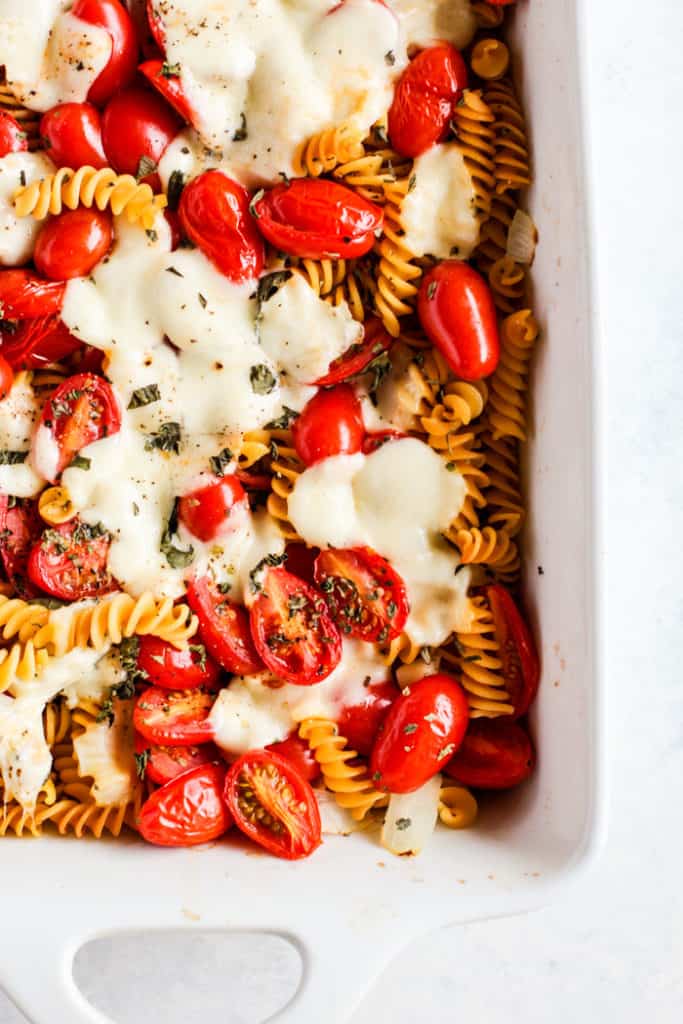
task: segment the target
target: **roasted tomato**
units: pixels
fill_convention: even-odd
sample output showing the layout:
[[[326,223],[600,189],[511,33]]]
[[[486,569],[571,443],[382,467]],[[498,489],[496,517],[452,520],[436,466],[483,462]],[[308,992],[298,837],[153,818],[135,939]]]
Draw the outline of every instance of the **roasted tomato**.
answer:
[[[203,644],[192,644],[183,649],[178,649],[171,644],[159,638],[151,636],[143,636],[140,640],[137,665],[151,683],[164,689],[187,690],[202,687],[209,689],[215,688],[219,680],[220,668],[207,654]]]
[[[146,0],[147,17],[151,32],[158,47],[161,52],[165,53],[166,40],[164,27],[161,18],[155,9],[156,5],[154,0]]]
[[[252,640],[247,612],[242,606],[230,601],[227,595],[207,577],[193,578],[188,585],[187,602],[200,619],[198,635],[212,657],[226,670],[237,675],[252,674],[263,670],[263,665]]]
[[[320,390],[306,405],[292,427],[292,436],[297,453],[307,466],[326,458],[342,454],[353,454],[361,450],[364,434],[364,428],[361,404],[349,384],[341,384],[333,388]]]
[[[23,269],[0,270],[0,319],[11,320],[21,320],[45,316],[60,312],[62,306],[66,285],[62,282],[46,281],[31,271]]]
[[[447,260],[438,264],[424,275],[418,295],[418,315],[425,332],[457,376],[468,381],[475,381],[491,375],[498,365],[500,348],[495,305],[489,286],[482,276],[466,263],[458,260]]]
[[[21,126],[7,111],[0,109],[0,158],[4,157],[11,153],[26,151],[28,148],[26,133],[22,130]]]
[[[152,173],[152,166],[156,167],[168,145],[182,128],[182,123],[175,113],[158,94],[146,88],[134,86],[119,93],[109,102],[102,116],[102,137],[104,149],[110,163],[117,172],[136,175],[145,168],[141,166],[144,157],[149,166],[148,174]]]
[[[0,401],[8,396],[12,388],[14,380],[14,375],[12,367],[6,358],[0,354]]]
[[[214,733],[208,717],[216,697],[215,693],[199,689],[176,691],[154,686],[146,689],[137,697],[134,712],[134,727],[150,743],[165,746],[190,746],[212,741]]]
[[[35,267],[44,277],[58,281],[87,276],[109,251],[113,242],[113,231],[111,214],[107,211],[80,207],[74,210],[68,210],[48,220],[43,227],[36,241],[34,252]]]
[[[138,47],[135,29],[132,20],[125,7],[117,0],[77,0],[69,13],[93,25],[106,29],[112,41],[112,52],[108,63],[92,85],[88,94],[88,100],[98,106],[103,106],[113,94],[119,91],[131,82],[135,75],[138,55]]]
[[[161,846],[182,847],[197,845],[214,840],[224,834],[231,827],[232,819],[223,797],[226,772],[225,766],[220,764],[210,764],[197,767],[175,778],[150,795],[141,808],[138,824],[140,834],[147,841]]]
[[[362,450],[363,454],[368,455],[376,451],[386,443],[391,441],[405,438],[409,436],[397,430],[389,429],[368,432],[363,439]]]
[[[80,340],[73,336],[57,314],[50,315],[13,322],[5,321],[0,332],[0,351],[12,368],[25,370],[39,367],[47,363],[58,362],[82,348]]]
[[[319,549],[309,547],[303,543],[295,542],[297,543],[288,543],[286,547],[286,564],[289,571],[310,584],[314,584],[314,565]]]
[[[35,500],[19,499],[0,493],[0,556],[7,580],[11,582],[18,595],[23,598],[35,597],[40,591],[27,579],[27,565],[30,552],[41,534],[44,525],[38,514]]]
[[[318,387],[327,387],[341,382],[362,372],[376,358],[389,349],[394,340],[385,329],[381,322],[376,318],[372,318],[365,323],[363,342],[354,345],[331,363],[326,374],[313,383]]]
[[[268,745],[265,749],[272,752],[290,762],[299,775],[307,781],[312,782],[316,781],[321,773],[320,766],[307,742],[301,739],[295,731],[284,740]]]
[[[228,772],[225,783],[225,800],[236,824],[248,837],[275,855],[290,860],[299,859],[309,855],[321,844],[321,823],[316,797],[308,782],[296,771],[291,762],[271,751],[257,750],[245,754],[234,763]]]
[[[159,785],[163,785],[180,775],[202,765],[221,761],[220,751],[211,743],[206,743],[199,746],[163,746],[151,744],[140,735],[136,735],[135,744],[137,770],[140,777],[144,777]]]
[[[397,83],[393,101],[388,114],[388,130],[392,145],[401,155],[416,158],[445,137],[456,105],[467,83],[467,71],[465,63],[459,52],[453,46],[444,43],[421,51],[410,63]]]
[[[150,83],[184,120],[192,124],[195,119],[192,108],[185,94],[180,76],[169,72],[167,63],[159,59],[152,59],[140,65],[139,70]]]
[[[249,507],[245,491],[238,479],[231,474],[181,497],[178,508],[179,518],[188,530],[202,541],[207,542],[234,529],[234,525],[241,523]]]
[[[72,167],[91,166],[97,169],[107,167],[102,141],[100,112],[90,103],[63,103],[52,108],[43,115],[40,125],[40,134],[49,156],[58,167]]]
[[[97,597],[119,588],[109,571],[107,565],[111,536],[100,529],[74,519],[67,523],[44,530],[41,540],[33,546],[28,561],[28,575],[33,584],[54,597],[71,601]]]
[[[383,224],[383,213],[381,209],[345,186],[320,178],[300,178],[276,186],[263,194],[259,193],[252,202],[251,209],[257,220],[259,230],[270,243],[283,252],[303,258],[357,258],[370,251]]]
[[[528,710],[537,693],[540,679],[540,665],[532,635],[509,592],[502,585],[497,584],[486,587],[486,593],[493,616],[495,635],[500,647],[500,655],[503,661],[502,671],[505,682],[505,687],[515,708],[514,718],[518,718]]]
[[[325,602],[319,593],[305,582],[283,568],[270,567],[251,575],[259,589],[250,609],[250,623],[255,646],[265,665],[280,679],[298,685],[311,685],[319,682],[329,675],[341,659],[341,636],[327,609]]]
[[[402,578],[381,555],[366,546],[352,549],[325,549],[317,556],[315,564],[315,581],[324,596],[332,617],[344,635],[352,636],[365,641],[384,643],[400,635],[407,621],[409,606],[405,584]]]
[[[517,785],[530,776],[534,769],[535,759],[533,747],[529,736],[519,724],[506,718],[473,720],[460,747],[444,770],[446,774],[465,785],[483,789],[504,789]]]
[[[340,734],[347,739],[349,747],[365,757],[369,757],[378,734],[393,703],[399,695],[400,691],[392,681],[388,680],[368,686],[363,700],[358,703],[344,707],[337,722]]]
[[[378,787],[390,792],[407,793],[418,789],[445,766],[462,742],[469,721],[469,708],[466,694],[455,679],[445,674],[438,674],[420,680],[403,691],[390,708],[372,751],[370,766],[373,780]]]

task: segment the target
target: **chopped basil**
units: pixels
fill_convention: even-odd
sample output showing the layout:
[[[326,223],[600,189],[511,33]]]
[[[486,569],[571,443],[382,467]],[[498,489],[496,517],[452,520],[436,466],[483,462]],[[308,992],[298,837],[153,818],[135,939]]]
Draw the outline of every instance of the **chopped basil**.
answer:
[[[136,175],[136,179],[138,182],[156,171],[158,165],[153,159],[146,155],[142,155],[139,159]]]
[[[280,270],[263,276],[259,281],[256,292],[256,297],[259,308],[272,297],[276,294],[279,289],[289,280],[292,275],[291,270]]]
[[[232,583],[226,581],[221,583],[217,584],[217,588],[220,593],[224,595],[228,594],[232,588]]]
[[[293,420],[299,416],[298,412],[284,405],[282,415],[266,424],[266,429],[287,429]]]
[[[232,141],[237,142],[245,140],[248,136],[247,123],[245,114],[243,111],[240,116],[241,120],[240,128],[235,131],[232,138]]]
[[[263,577],[267,568],[281,566],[286,560],[286,552],[281,555],[269,554],[259,561],[255,567],[249,572],[249,577],[251,588],[254,593],[258,593],[262,591],[263,587]]]
[[[200,292],[198,294],[198,299],[200,304],[203,309],[206,309],[207,305],[207,300],[204,295]]]
[[[102,537],[110,537],[109,531],[100,521],[92,525],[84,522],[78,522],[71,535],[71,542],[76,544],[87,543]]]
[[[158,234],[156,230],[152,229],[146,229],[145,233],[150,240],[155,243],[158,241]]]
[[[396,820],[395,825],[398,831],[402,831],[406,830],[411,826],[412,822],[410,818],[406,817],[401,817]]]
[[[69,468],[77,468],[86,471],[91,469],[91,459],[77,454],[70,463]]]
[[[269,394],[276,386],[277,382],[275,376],[266,364],[255,364],[250,369],[250,381],[252,389],[256,394],[263,395]]]
[[[28,451],[17,451],[4,449],[6,450],[0,450],[0,465],[12,465],[21,464],[25,462],[28,455]]]
[[[144,780],[147,766],[151,752],[149,748],[146,749],[134,755],[135,761],[136,774],[139,779]]]
[[[384,58],[386,63],[390,66],[394,66],[396,62],[396,56],[393,50],[390,50],[385,53]]]
[[[230,449],[226,447],[216,456],[212,456],[209,461],[212,472],[216,475],[220,477],[224,476],[226,467],[233,461],[234,456]]]
[[[170,452],[179,453],[181,438],[181,432],[180,425],[176,422],[172,421],[168,421],[161,424],[157,433],[148,435],[145,444],[145,450],[149,451],[155,449]]]
[[[418,727],[416,723],[407,723],[403,728],[403,733],[407,735],[412,734],[416,732]]]
[[[174,170],[169,177],[167,189],[167,194],[168,208],[171,210],[176,210],[178,206],[181,196],[185,186],[185,177],[182,171],[178,170]]]
[[[184,275],[174,267],[172,266],[168,266],[170,267],[165,268],[167,272],[171,273],[178,277],[183,277]]]
[[[179,62],[172,64],[164,61],[160,69],[159,73],[163,78],[178,77],[181,73],[181,66]]]
[[[412,192],[415,188],[417,183],[417,179],[416,174],[411,174],[408,185],[408,192]]]
[[[178,526],[178,509],[179,499],[176,498],[166,527],[162,535],[160,546],[160,551],[165,557],[170,567],[176,569],[185,568],[191,564],[194,556],[194,549],[191,544],[187,549],[181,549],[174,544],[173,539],[177,532]]]
[[[154,384],[148,385],[135,390],[132,394],[127,407],[130,410],[136,409],[158,401],[161,399],[159,384]]]
[[[205,669],[207,661],[207,654],[205,646],[200,643],[196,644],[189,644],[189,650],[198,657],[192,659],[194,664],[198,666],[202,671]]]
[[[265,193],[265,189],[259,189],[254,195],[251,200],[249,206],[249,210],[253,217],[259,219],[260,215],[256,210],[256,204],[264,197]]]

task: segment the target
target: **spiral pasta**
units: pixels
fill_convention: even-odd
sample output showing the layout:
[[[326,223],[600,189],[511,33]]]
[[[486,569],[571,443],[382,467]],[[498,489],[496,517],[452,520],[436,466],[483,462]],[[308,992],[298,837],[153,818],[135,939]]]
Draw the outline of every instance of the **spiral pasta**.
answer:
[[[485,80],[496,80],[503,77],[508,69],[510,61],[510,53],[508,48],[501,40],[494,38],[485,38],[478,41],[472,50],[471,59],[472,70],[481,78]]]
[[[308,718],[301,722],[298,735],[307,742],[320,766],[326,787],[333,793],[339,806],[349,811],[354,819],[360,822],[372,808],[386,803],[387,796],[375,788],[364,765],[358,762],[358,754],[347,747],[346,739],[339,735],[337,725],[330,720],[319,718]]]
[[[44,626],[49,617],[49,610],[44,606],[30,603],[19,598],[0,595],[0,626],[2,639],[6,641],[16,639],[21,643],[25,643],[33,638],[38,631]]]
[[[386,117],[373,126],[369,136],[364,142],[362,153],[355,158],[342,163],[334,169],[333,176],[371,202],[385,204],[387,187],[401,178],[408,178],[412,169],[412,161],[399,155],[388,143],[387,122]]]
[[[413,664],[419,656],[421,651],[421,645],[417,644],[409,637],[407,633],[403,633],[391,640],[387,646],[380,649],[380,653],[382,660],[388,666],[392,665],[397,659],[403,664]]]
[[[387,185],[385,192],[386,199],[383,234],[374,248],[379,259],[374,285],[374,298],[375,308],[389,334],[397,338],[400,332],[400,318],[412,312],[418,290],[418,283],[423,271],[415,261],[414,254],[406,247],[403,241],[405,234],[402,221],[402,203],[410,188],[410,179],[404,178]]]
[[[56,525],[67,522],[76,516],[77,511],[72,502],[68,491],[63,485],[47,487],[40,495],[38,501],[38,510],[41,517],[47,523]]]
[[[242,437],[239,450],[237,457],[240,469],[247,469],[251,467],[269,453],[270,449],[270,436],[267,430],[260,430],[246,431]]]
[[[494,439],[487,429],[482,435],[482,448],[485,454],[485,469],[488,479],[488,484],[484,491],[488,524],[499,529],[505,529],[510,536],[515,536],[521,529],[524,519],[525,512],[521,496],[519,474],[519,443],[516,438],[506,437]]]
[[[332,171],[341,164],[356,160],[364,154],[362,135],[352,125],[344,124],[319,132],[303,142],[298,148],[293,159],[293,166],[296,176],[318,177]]]
[[[494,130],[495,134],[495,168],[496,192],[500,194],[525,188],[531,183],[530,161],[525,119],[513,86],[508,78],[488,84],[484,94],[484,99],[495,116]]]
[[[493,127],[494,117],[493,112],[484,100],[480,91],[465,90],[462,98],[453,111],[452,128],[455,134],[456,145],[462,155],[471,178],[474,191],[476,212],[480,222],[485,222],[490,214],[492,195],[496,187],[495,164],[495,135]]]
[[[61,836],[72,835],[79,839],[87,834],[99,839],[106,833],[118,838],[125,825],[134,829],[141,805],[144,791],[142,787],[138,787],[134,800],[129,803],[118,806],[99,807],[93,803],[83,802],[68,796],[58,799],[50,805],[40,799],[34,810],[29,811],[15,803],[7,804],[0,812],[0,837],[12,832],[17,836],[40,836],[46,823],[54,826]]]
[[[441,401],[433,407],[428,415],[421,418],[421,425],[427,435],[447,437],[448,434],[462,426],[467,426],[481,415],[487,400],[488,390],[484,381],[470,383],[462,381],[452,381],[440,390]]]
[[[513,713],[514,707],[510,702],[501,671],[502,665],[499,643],[495,636],[493,617],[485,596],[469,598],[470,610],[470,624],[467,632],[456,632],[455,643],[446,647],[442,653],[442,664],[446,671],[450,670],[456,673],[468,696],[471,718],[494,717]]]
[[[365,305],[360,283],[353,263],[345,260],[334,260],[326,258],[321,260],[307,259],[293,261],[290,267],[292,272],[301,276],[318,295],[331,305],[337,306],[344,302],[348,304],[352,317],[362,323],[365,318]]]
[[[526,282],[527,275],[526,268],[509,257],[505,255],[492,264],[488,272],[488,278],[495,305],[500,312],[506,315],[513,313],[519,309],[525,304],[527,287]]]
[[[485,2],[476,2],[471,5],[479,26],[487,29],[500,27],[504,19],[505,8]]]
[[[437,401],[440,390],[450,379],[450,371],[438,350],[416,351],[412,348],[413,339],[406,343],[403,334],[393,346],[390,353],[391,370],[382,387],[382,404],[386,409],[392,422],[401,429],[421,431],[420,419],[428,414]]]
[[[465,486],[465,494],[462,509],[450,529],[479,527],[479,511],[485,507],[486,501],[482,490],[489,485],[489,479],[484,468],[485,458],[479,439],[481,430],[470,425],[466,427],[444,431],[440,429],[436,432],[427,434],[427,443],[445,458],[447,467],[455,470],[462,476]]]
[[[493,439],[514,437],[523,442],[526,438],[526,425],[525,394],[530,360],[539,332],[537,323],[530,310],[523,310],[506,318],[501,325],[501,351],[499,365],[490,380],[490,398],[488,418]]]
[[[40,114],[26,108],[14,94],[10,87],[4,81],[4,74],[0,68],[0,110],[4,111],[13,117],[18,123],[25,134],[29,150],[33,151],[41,147],[40,128]]]
[[[486,526],[481,529],[448,529],[445,533],[446,538],[459,548],[462,564],[484,564],[494,569],[497,576],[513,577],[519,572],[520,560],[517,546],[505,530],[497,530],[490,526]]]
[[[18,679],[28,682],[36,679],[46,667],[49,661],[49,656],[46,651],[35,647],[33,641],[29,640],[27,643],[17,642],[9,648],[0,650],[0,693],[4,692]]]
[[[297,541],[301,540],[289,518],[288,507],[288,500],[297,479],[305,468],[297,454],[292,441],[291,430],[272,430],[271,435],[271,491],[267,500],[267,510],[276,522],[278,528],[285,539],[289,541]]]
[[[63,743],[69,735],[71,727],[71,712],[67,704],[61,700],[54,700],[47,705],[43,714],[44,735],[48,745],[51,749]]]
[[[480,240],[474,255],[479,270],[488,276],[489,272],[494,264],[506,255],[508,232],[518,205],[514,196],[507,194],[494,196],[492,200],[489,217],[481,226]]]
[[[478,812],[478,805],[475,797],[467,788],[454,785],[448,785],[441,788],[439,796],[438,813],[440,822],[450,829],[459,829],[466,828],[472,825],[476,819]]]

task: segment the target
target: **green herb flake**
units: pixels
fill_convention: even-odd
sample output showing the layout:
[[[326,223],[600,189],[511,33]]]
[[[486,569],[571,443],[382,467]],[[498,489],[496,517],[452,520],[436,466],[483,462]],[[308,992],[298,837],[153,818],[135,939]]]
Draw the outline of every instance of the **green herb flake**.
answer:
[[[403,730],[404,734],[408,735],[412,734],[416,732],[418,727],[416,723],[409,723],[404,726]]]
[[[161,400],[159,385],[155,383],[136,389],[132,394],[127,409],[132,410],[143,407]]]
[[[412,821],[409,817],[401,817],[396,820],[395,825],[398,831],[404,831],[411,827]]]
[[[91,466],[91,459],[77,454],[70,463],[69,468],[75,468],[86,471],[90,470]]]
[[[241,121],[240,128],[235,131],[232,138],[232,141],[237,142],[243,141],[248,138],[247,122],[245,113],[243,111],[240,116]]]
[[[287,429],[293,421],[299,416],[298,412],[284,405],[283,406],[283,413],[277,418],[266,424],[266,429],[276,429],[278,430]]]
[[[5,449],[0,451],[0,465],[12,465],[23,464],[26,460],[28,453],[27,451],[17,451]]]
[[[427,291],[427,296],[428,300],[432,300],[434,298],[437,288],[437,281],[431,281],[428,286]]]
[[[286,553],[279,555],[269,554],[259,561],[255,567],[249,573],[250,586],[253,593],[258,593],[263,591],[263,578],[267,569],[278,567],[284,564],[287,558]]]
[[[167,194],[168,208],[173,211],[177,210],[182,193],[185,187],[185,176],[182,171],[176,169],[171,174],[168,181]]]
[[[257,395],[265,395],[271,393],[276,386],[277,382],[275,376],[266,364],[255,364],[250,369],[250,381],[252,389]]]
[[[176,276],[181,278],[185,276],[173,266],[168,266],[170,267],[165,268],[167,273],[168,272]]]
[[[213,456],[209,459],[211,471],[217,476],[222,478],[225,474],[226,467],[233,461],[234,456],[231,450],[226,447],[217,456]]]
[[[172,64],[164,61],[159,71],[159,75],[165,78],[178,77],[181,73],[181,66],[179,62]]]
[[[136,774],[139,779],[144,780],[147,767],[151,752],[149,748],[148,748],[138,753],[134,753]]]
[[[200,304],[203,309],[206,309],[207,305],[207,300],[204,295],[200,292],[198,294],[198,299]]]
[[[396,56],[393,50],[390,50],[385,53],[384,57],[386,64],[390,66],[394,66],[396,62]]]
[[[179,453],[181,440],[181,432],[180,425],[176,422],[172,421],[168,421],[161,424],[157,433],[148,435],[145,444],[145,450],[150,451],[156,449],[162,451]]]

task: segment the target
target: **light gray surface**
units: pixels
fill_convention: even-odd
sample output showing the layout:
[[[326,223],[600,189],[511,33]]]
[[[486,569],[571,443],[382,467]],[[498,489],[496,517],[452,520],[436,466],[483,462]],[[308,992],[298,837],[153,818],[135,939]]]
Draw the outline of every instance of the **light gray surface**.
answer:
[[[683,81],[679,42],[683,35],[683,7],[675,0],[648,5],[632,0],[605,0],[593,6],[589,88],[593,111],[593,143],[596,174],[595,223],[598,239],[604,339],[608,352],[609,480],[610,533],[607,552],[610,586],[609,628],[611,805],[609,842],[600,866],[563,904],[524,918],[488,922],[440,932],[412,944],[386,971],[354,1015],[353,1024],[413,1024],[417,1016],[426,1024],[458,1019],[473,1024],[508,1024],[522,1019],[528,1024],[570,1024],[616,1019],[622,1024],[673,1024],[683,1019],[683,898],[681,894],[683,739],[682,557],[678,526],[683,498],[681,381],[683,377],[683,280],[680,251],[683,240],[683,208],[678,181],[683,150],[680,139]],[[146,959],[128,945],[128,961],[91,965],[90,991],[113,995],[119,1024],[205,1024],[254,1024],[286,996],[296,965],[283,951],[268,953],[268,983],[243,943],[228,967],[209,943],[196,947],[191,962],[147,944]],[[0,1024],[24,1022],[0,996]],[[182,963],[189,977],[186,986],[177,982]]]

